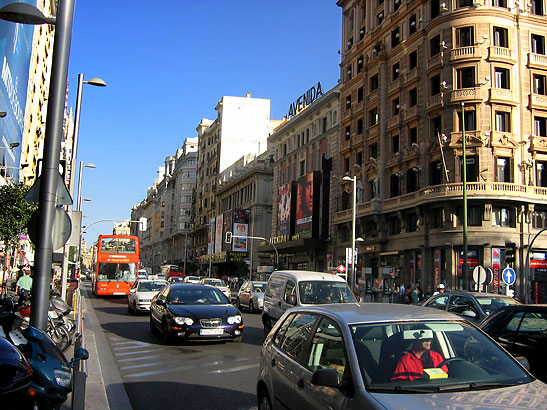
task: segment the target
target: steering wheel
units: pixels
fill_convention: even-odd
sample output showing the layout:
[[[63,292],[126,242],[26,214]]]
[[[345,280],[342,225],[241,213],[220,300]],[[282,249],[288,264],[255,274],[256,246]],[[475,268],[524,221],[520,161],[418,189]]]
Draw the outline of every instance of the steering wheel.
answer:
[[[452,358],[446,359],[442,361],[439,365],[436,366],[436,368],[440,368],[451,363],[459,361],[463,362],[467,362],[467,360],[459,357],[454,357]]]

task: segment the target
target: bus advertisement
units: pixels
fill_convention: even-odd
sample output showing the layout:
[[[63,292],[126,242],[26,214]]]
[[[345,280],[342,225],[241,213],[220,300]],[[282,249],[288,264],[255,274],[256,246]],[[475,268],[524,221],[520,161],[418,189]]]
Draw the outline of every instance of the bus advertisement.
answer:
[[[106,295],[128,295],[130,290],[137,278],[137,272],[139,264],[139,248],[138,237],[134,236],[118,235],[102,235],[98,238],[95,269],[92,281],[92,288],[95,295],[103,296]]]

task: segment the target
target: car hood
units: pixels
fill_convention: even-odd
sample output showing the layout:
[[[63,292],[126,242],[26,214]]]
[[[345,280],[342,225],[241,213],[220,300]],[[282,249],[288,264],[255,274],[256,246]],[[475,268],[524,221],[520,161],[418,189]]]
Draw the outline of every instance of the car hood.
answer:
[[[135,296],[141,298],[153,298],[159,291],[159,290],[157,291],[140,291],[135,293]]]
[[[169,310],[176,316],[180,316],[196,318],[200,318],[223,317],[232,316],[240,313],[238,311],[233,305],[224,304],[222,305],[169,305]]]
[[[503,388],[497,388],[486,390],[424,394],[399,394],[372,393],[372,395],[381,405],[387,409],[422,409],[426,408],[451,409],[473,408],[474,409],[547,409],[547,385],[537,380],[536,381],[522,385]]]

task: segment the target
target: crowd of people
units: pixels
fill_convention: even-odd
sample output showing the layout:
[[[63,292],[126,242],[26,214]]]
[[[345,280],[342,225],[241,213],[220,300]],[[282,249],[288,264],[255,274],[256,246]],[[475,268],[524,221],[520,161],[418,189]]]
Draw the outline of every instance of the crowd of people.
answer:
[[[420,284],[415,284],[412,286],[401,283],[395,282],[393,292],[393,303],[411,304],[415,304],[428,299],[430,296],[445,292],[445,287],[442,283],[438,285],[436,291],[432,293],[431,291],[431,287],[427,285],[425,292],[421,289]]]
[[[13,291],[18,296],[23,296],[28,297],[32,289],[33,280],[32,273],[32,267],[29,265],[22,265],[18,266],[10,267],[6,269],[0,267],[0,278],[3,278],[1,289],[1,293],[2,297],[6,296],[9,291]]]

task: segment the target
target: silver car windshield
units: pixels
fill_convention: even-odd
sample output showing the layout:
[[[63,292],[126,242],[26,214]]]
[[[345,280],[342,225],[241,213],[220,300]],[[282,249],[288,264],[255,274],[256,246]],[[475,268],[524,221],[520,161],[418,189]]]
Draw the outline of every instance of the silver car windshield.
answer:
[[[528,383],[533,380],[508,354],[472,325],[463,321],[438,321],[434,322],[406,322],[383,324],[363,324],[350,326],[361,373],[368,390],[378,392],[408,392],[412,393],[488,389]]]
[[[299,290],[300,300],[302,304],[319,304],[342,303],[357,302],[346,282],[322,281],[301,281],[299,284]]]
[[[519,304],[519,302],[514,299],[509,297],[483,296],[475,296],[476,300],[481,306],[486,314],[489,315],[493,311],[499,307],[507,306],[512,305]]]

